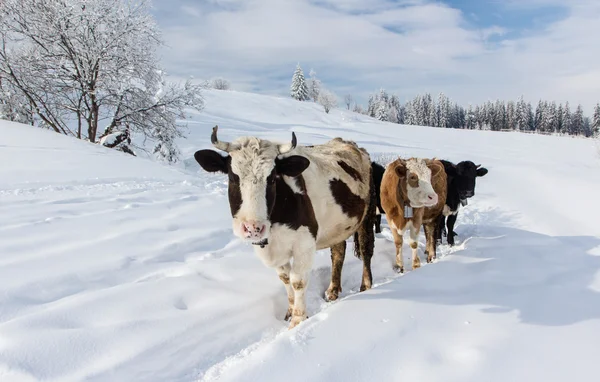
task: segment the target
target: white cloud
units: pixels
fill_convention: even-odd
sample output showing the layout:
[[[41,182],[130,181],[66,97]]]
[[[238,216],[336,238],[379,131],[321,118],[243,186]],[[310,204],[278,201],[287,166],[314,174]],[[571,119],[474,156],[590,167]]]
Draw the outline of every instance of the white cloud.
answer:
[[[338,93],[351,91],[356,96],[363,96],[381,87],[397,93],[404,99],[418,92],[444,92],[460,102],[480,102],[487,99],[515,99],[522,94],[534,103],[540,98],[583,104],[589,115],[592,106],[600,97],[600,53],[596,49],[600,26],[597,22],[600,12],[600,5],[577,0],[569,4],[569,12],[566,18],[522,37],[509,39],[506,29],[491,25],[478,29],[469,26],[462,12],[442,3],[415,0],[398,3],[385,0],[362,1],[354,0],[213,0],[207,2],[181,5],[181,11],[192,18],[183,18],[172,23],[158,17],[170,48],[164,55],[166,67],[171,73],[180,76],[194,75],[200,77],[225,76],[237,89],[287,94],[295,64],[299,61],[307,74],[311,67],[315,68],[326,85]],[[519,5],[532,7],[556,2],[554,0],[527,0]],[[494,43],[487,41],[493,35]]]

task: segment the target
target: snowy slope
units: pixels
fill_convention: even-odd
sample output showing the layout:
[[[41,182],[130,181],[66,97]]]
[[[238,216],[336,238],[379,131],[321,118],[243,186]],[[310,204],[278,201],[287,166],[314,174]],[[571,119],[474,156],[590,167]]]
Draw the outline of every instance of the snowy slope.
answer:
[[[597,381],[595,362],[600,350],[600,227],[596,222],[600,207],[600,161],[593,141],[580,139],[392,125],[339,109],[326,114],[317,105],[245,93],[209,91],[206,96],[207,108],[190,122],[188,138],[179,144],[187,161],[176,169],[48,132],[0,121],[0,306],[0,381],[196,381],[201,380],[262,381],[396,380],[425,381]],[[491,171],[478,182],[477,193],[458,218],[459,245],[452,250],[442,245],[442,259],[399,277],[391,269],[395,250],[387,226],[377,238],[373,267],[376,288],[359,294],[361,264],[349,253],[344,267],[342,299],[328,305],[322,297],[330,276],[329,251],[319,251],[309,287],[308,312],[311,318],[290,332],[283,318],[287,305],[285,291],[274,271],[264,267],[247,246],[239,243],[231,233],[224,176],[204,174],[192,158],[193,151],[210,146],[210,128],[217,123],[221,139],[228,140],[245,133],[287,141],[295,130],[300,144],[319,143],[336,136],[356,140],[384,161],[396,155],[437,156],[453,160],[472,159]]]

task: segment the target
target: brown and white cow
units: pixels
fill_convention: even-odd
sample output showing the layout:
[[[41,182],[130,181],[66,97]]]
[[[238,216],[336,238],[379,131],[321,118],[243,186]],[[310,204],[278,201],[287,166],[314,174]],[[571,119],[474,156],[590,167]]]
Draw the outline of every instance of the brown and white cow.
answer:
[[[442,163],[435,159],[410,158],[406,160],[398,159],[388,165],[383,176],[380,189],[381,203],[393,235],[396,248],[396,264],[394,268],[397,272],[404,273],[404,266],[402,254],[403,236],[405,232],[409,230],[409,243],[412,249],[412,263],[413,269],[420,267],[420,260],[418,254],[418,238],[421,225],[424,226],[426,238],[426,254],[428,263],[432,261],[436,256],[435,230],[438,216],[441,214],[446,201],[446,174]]]
[[[242,137],[230,143],[217,140],[218,126],[214,126],[211,141],[216,148],[226,152],[225,156],[209,149],[197,151],[194,156],[202,168],[209,172],[222,172],[229,176],[228,191],[234,234],[246,242],[254,244],[254,251],[266,266],[275,268],[287,291],[289,304],[286,320],[291,318],[290,330],[306,318],[305,293],[316,250],[331,248],[332,268],[331,283],[326,292],[327,301],[336,300],[341,290],[341,274],[346,248],[346,240],[354,234],[355,254],[363,260],[363,275],[360,291],[371,288],[372,278],[370,265],[374,247],[375,192],[371,172],[371,162],[369,154],[353,142],[335,138],[321,145],[309,146],[297,146],[296,136],[292,132],[292,143],[280,144],[254,137]]]

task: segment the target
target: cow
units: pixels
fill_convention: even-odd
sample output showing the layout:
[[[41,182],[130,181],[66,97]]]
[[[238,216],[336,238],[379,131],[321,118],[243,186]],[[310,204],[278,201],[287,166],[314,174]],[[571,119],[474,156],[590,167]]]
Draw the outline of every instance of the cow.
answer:
[[[404,273],[404,263],[402,255],[403,236],[407,229],[409,233],[409,244],[412,249],[412,264],[413,270],[421,266],[418,254],[418,238],[421,226],[425,227],[426,243],[426,257],[429,264],[436,256],[435,230],[438,218],[442,211],[446,201],[446,175],[442,163],[436,159],[413,158],[405,159],[399,158],[387,166],[381,184],[381,204],[388,220],[396,248],[396,263],[393,268],[399,273]]]
[[[372,285],[371,260],[375,241],[373,230],[376,205],[370,157],[367,151],[351,141],[335,138],[323,144],[311,146],[297,145],[297,137],[293,132],[291,143],[279,144],[269,140],[252,137],[241,137],[232,142],[219,141],[217,136],[218,126],[214,126],[210,140],[214,147],[225,152],[225,156],[211,149],[198,150],[193,156],[205,171],[225,173],[228,177],[228,194],[234,234],[245,242],[253,244],[255,253],[266,266],[275,269],[286,289],[289,303],[285,319],[290,320],[289,329],[293,328],[307,318],[305,293],[316,250],[330,248],[332,264],[331,282],[325,294],[326,301],[336,300],[341,290],[341,275],[346,249],[346,240],[354,235],[355,255],[363,261],[363,273],[360,291],[370,289]]]
[[[485,176],[489,171],[480,165],[476,165],[471,161],[463,161],[456,164],[446,160],[440,160],[444,167],[447,177],[447,200],[442,215],[440,215],[436,232],[436,241],[441,244],[442,238],[442,232],[446,232],[447,242],[452,247],[455,243],[454,239],[457,234],[454,231],[454,227],[460,206],[466,206],[468,203],[468,199],[475,195],[476,178]]]
[[[375,233],[381,233],[381,216],[383,213],[383,209],[381,205],[380,188],[381,182],[385,171],[385,167],[376,162],[372,162],[372,170],[376,192],[376,202],[377,208],[376,212]]]

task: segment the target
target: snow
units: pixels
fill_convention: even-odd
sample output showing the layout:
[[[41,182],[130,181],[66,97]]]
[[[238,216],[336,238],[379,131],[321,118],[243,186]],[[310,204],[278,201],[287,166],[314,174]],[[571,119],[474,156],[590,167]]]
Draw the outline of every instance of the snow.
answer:
[[[187,139],[179,141],[184,161],[175,168],[46,131],[0,120],[0,324],[0,380],[13,381],[285,381],[368,380],[447,381],[597,381],[596,358],[600,351],[600,228],[596,218],[600,212],[600,161],[593,140],[514,133],[471,131],[395,125],[336,108],[327,115],[319,104],[238,92],[207,90],[205,111],[192,117]],[[460,211],[456,228],[459,244],[451,249],[443,244],[438,261],[402,275],[393,273],[394,245],[385,219],[373,260],[374,289],[358,294],[362,264],[347,249],[340,300],[327,304],[322,297],[330,276],[329,251],[318,251],[307,294],[309,319],[290,332],[283,320],[287,306],[285,289],[274,271],[263,266],[249,247],[233,237],[224,176],[203,173],[192,157],[195,150],[210,147],[210,130],[218,123],[220,140],[228,140],[246,134],[287,141],[295,130],[299,144],[316,144],[336,136],[356,140],[384,162],[398,155],[436,156],[455,161],[470,159],[490,169],[478,182],[475,197]],[[423,260],[424,238],[421,234],[420,253]]]

